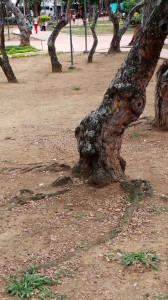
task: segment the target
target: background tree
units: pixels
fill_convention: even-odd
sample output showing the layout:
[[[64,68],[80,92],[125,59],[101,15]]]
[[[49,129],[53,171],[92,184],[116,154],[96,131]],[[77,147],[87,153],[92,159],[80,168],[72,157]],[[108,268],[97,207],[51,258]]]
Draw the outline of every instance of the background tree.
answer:
[[[156,76],[157,78],[156,88],[155,93],[155,114],[154,125],[164,130],[168,130],[168,61],[164,61],[157,72]]]
[[[114,14],[109,8],[110,0],[106,0],[106,7],[111,20],[113,24],[113,36],[108,52],[108,54],[121,52],[120,45],[121,39],[124,34],[126,31],[131,21],[132,17],[136,11],[137,11],[143,7],[143,3],[141,3],[132,7],[130,11],[128,12],[127,17],[123,26],[120,29],[119,19],[120,21],[120,15],[118,11]]]
[[[132,48],[115,77],[110,84],[105,94],[102,102],[100,106],[85,117],[75,131],[75,135],[77,139],[80,158],[78,163],[74,167],[72,171],[75,176],[80,176],[88,179],[88,182],[98,186],[102,186],[111,183],[113,180],[118,181],[122,181],[126,179],[125,171],[126,163],[121,154],[122,138],[125,130],[130,123],[137,120],[142,113],[146,103],[146,88],[153,74],[160,55],[161,50],[168,32],[168,25],[167,21],[168,9],[168,0],[154,0],[151,7],[149,1],[145,1],[145,18],[141,29]]]
[[[98,10],[95,15],[92,23],[90,27],[90,28],[92,32],[93,40],[93,44],[89,52],[88,59],[87,63],[88,61],[88,63],[92,63],[93,59],[93,56],[96,50],[97,44],[98,44],[98,40],[95,29],[96,24],[101,12],[101,10]]]
[[[55,43],[56,39],[58,36],[62,28],[68,24],[68,17],[70,9],[70,0],[68,0],[67,5],[66,11],[64,19],[60,20],[55,26],[53,31],[49,37],[48,42],[48,52],[50,57],[52,69],[52,72],[62,72],[62,66],[58,59],[56,52]]]
[[[15,16],[18,26],[18,27],[20,31],[20,45],[23,46],[30,45],[30,39],[31,29],[28,25],[28,22],[26,18],[20,10],[20,9],[13,4],[11,0],[6,0],[6,6],[9,12],[10,10]]]
[[[0,65],[3,71],[7,78],[8,82],[13,83],[17,83],[17,80],[10,65],[7,54],[6,53],[5,47],[4,30],[4,22],[5,8],[5,4],[2,0],[0,3],[0,51],[2,55],[2,59],[0,56]]]

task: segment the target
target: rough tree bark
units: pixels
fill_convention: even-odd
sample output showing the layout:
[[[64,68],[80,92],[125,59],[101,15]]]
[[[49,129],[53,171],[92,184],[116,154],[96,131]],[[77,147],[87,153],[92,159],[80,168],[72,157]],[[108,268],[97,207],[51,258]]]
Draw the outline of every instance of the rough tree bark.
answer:
[[[7,9],[11,11],[15,16],[20,32],[20,45],[23,46],[30,45],[30,40],[31,28],[28,26],[27,21],[25,17],[22,13],[19,8],[14,5],[11,1],[12,0],[6,0],[6,5]]]
[[[108,52],[108,54],[121,52],[120,45],[121,39],[124,34],[126,31],[130,23],[132,17],[135,11],[136,11],[142,8],[143,6],[143,4],[139,4],[132,8],[132,9],[128,15],[124,24],[122,28],[120,30],[119,27],[119,21],[118,17],[111,13],[111,20],[113,24],[114,29],[112,41],[111,40],[110,46]],[[107,4],[108,6],[108,1]]]
[[[167,20],[168,10],[168,0],[158,0],[158,4],[154,6],[142,28],[130,52],[107,89],[102,102],[98,108],[87,115],[76,129],[75,134],[78,144],[78,149],[80,156],[79,162],[73,167],[72,171],[73,175],[82,177],[88,180],[89,183],[99,186],[103,186],[109,184],[114,180],[120,182],[126,179],[125,170],[126,164],[125,160],[121,157],[121,149],[123,133],[130,123],[137,120],[142,113],[144,109],[146,101],[146,87],[153,74],[160,55],[161,50],[168,32],[168,24]]]
[[[68,0],[67,5],[66,12],[64,20],[59,21],[55,26],[53,31],[49,37],[48,40],[48,52],[50,56],[51,64],[52,68],[52,72],[56,73],[61,72],[62,72],[62,66],[58,59],[56,52],[55,43],[56,39],[58,36],[62,28],[68,24],[68,17],[70,9],[70,0]]]
[[[93,56],[96,50],[97,44],[98,44],[98,40],[95,29],[96,24],[101,11],[102,10],[98,11],[97,11],[95,15],[92,23],[90,27],[91,31],[92,31],[93,39],[93,44],[89,53],[87,62],[90,63],[92,63],[93,59]]]
[[[168,130],[168,61],[164,61],[164,63],[162,64],[157,72],[157,80],[155,94],[155,117],[153,125],[163,130]]]
[[[13,83],[17,83],[17,80],[11,67],[9,62],[8,57],[6,53],[5,47],[4,30],[4,23],[3,12],[3,8],[1,4],[0,11],[0,50],[2,55],[2,59],[0,56],[0,65],[3,71],[7,78],[8,82]]]

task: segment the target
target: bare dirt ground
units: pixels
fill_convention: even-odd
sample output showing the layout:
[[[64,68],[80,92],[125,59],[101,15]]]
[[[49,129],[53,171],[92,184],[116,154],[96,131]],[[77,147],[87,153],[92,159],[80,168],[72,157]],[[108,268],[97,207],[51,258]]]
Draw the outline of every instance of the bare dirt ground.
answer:
[[[168,193],[168,132],[158,131],[148,123],[143,123],[129,128],[125,133],[122,149],[122,154],[127,162],[126,172],[129,178],[140,178],[149,180],[153,188],[153,196],[147,198],[135,205],[123,201],[124,192],[116,182],[110,186],[98,189],[76,179],[65,186],[51,187],[51,183],[61,176],[69,175],[68,166],[72,167],[78,158],[77,146],[74,134],[74,130],[84,116],[99,105],[102,100],[105,90],[127,54],[120,54],[108,57],[103,54],[95,54],[94,64],[87,64],[85,54],[75,54],[74,60],[76,67],[74,71],[67,69],[70,65],[70,54],[62,54],[58,57],[63,64],[63,74],[52,74],[48,56],[20,58],[11,60],[12,66],[20,84],[8,84],[4,75],[0,69],[0,99],[1,103],[0,116],[1,120],[0,135],[1,144],[0,151],[0,203],[1,226],[0,231],[0,299],[7,300],[12,298],[4,294],[4,277],[33,263],[39,265],[39,271],[49,274],[55,274],[58,270],[65,269],[72,275],[62,277],[62,285],[52,287],[57,292],[67,294],[70,300],[114,300],[163,299],[158,297],[168,294],[168,227],[167,223]],[[124,251],[155,250],[161,259],[157,270],[137,264],[126,268],[121,262],[108,259],[108,253],[115,253],[118,249]],[[143,115],[149,120],[154,116],[154,99],[155,77],[154,75],[147,90],[147,104]],[[24,189],[32,190],[26,193],[22,191],[27,197],[24,203],[18,198],[13,198]],[[56,167],[54,173],[44,167],[52,164]],[[44,199],[37,200],[39,193],[48,194]],[[53,196],[49,193],[55,193],[59,191],[63,193]]]

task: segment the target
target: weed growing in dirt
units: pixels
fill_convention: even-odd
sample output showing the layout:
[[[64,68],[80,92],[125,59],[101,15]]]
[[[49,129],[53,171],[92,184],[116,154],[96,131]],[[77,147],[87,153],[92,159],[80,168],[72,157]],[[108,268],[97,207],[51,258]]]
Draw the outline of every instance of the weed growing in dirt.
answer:
[[[156,298],[155,300],[166,299],[168,299],[168,294],[160,293]]]
[[[141,136],[142,135],[137,132],[133,132],[128,135],[130,139],[135,139],[141,137]]]
[[[148,267],[152,267],[156,270],[158,270],[158,267],[157,262],[161,260],[154,250],[145,250],[143,249],[137,252],[130,252],[126,253],[119,250],[118,249],[116,254],[110,253],[107,256],[107,260],[109,261],[110,259],[114,260],[118,260],[122,262],[126,267],[136,263],[139,262],[147,266]]]
[[[151,213],[154,212],[155,213],[168,212],[168,207],[166,206],[158,206],[158,205],[154,203],[155,204],[150,205],[152,206],[148,208],[147,211]]]
[[[80,90],[80,87],[76,87],[78,86],[74,87],[73,86],[73,90],[78,91]]]
[[[67,295],[65,294],[58,294],[51,290],[48,286],[50,286],[54,284],[60,284],[60,276],[58,275],[54,277],[48,277],[42,274],[38,273],[30,274],[29,272],[25,272],[19,277],[15,274],[7,278],[8,282],[5,287],[5,293],[7,293],[11,296],[18,296],[22,300],[26,298],[36,297],[40,299],[45,299],[47,298],[52,299],[66,299]]]

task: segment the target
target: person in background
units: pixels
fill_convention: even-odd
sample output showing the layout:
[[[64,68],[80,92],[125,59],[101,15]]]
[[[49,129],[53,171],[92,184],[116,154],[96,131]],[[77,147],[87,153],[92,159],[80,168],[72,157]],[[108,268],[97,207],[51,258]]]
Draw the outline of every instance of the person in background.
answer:
[[[37,34],[38,32],[38,20],[36,16],[33,20],[34,29]]]
[[[74,12],[72,15],[73,24],[74,23],[75,25],[75,22],[76,16]]]

